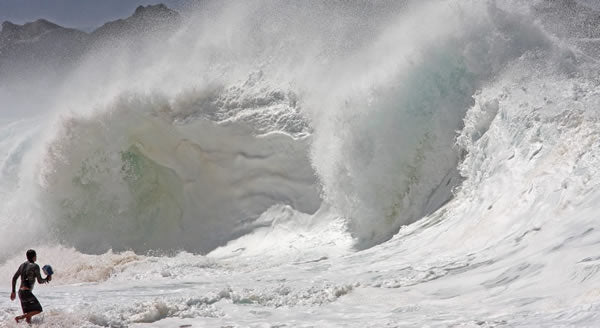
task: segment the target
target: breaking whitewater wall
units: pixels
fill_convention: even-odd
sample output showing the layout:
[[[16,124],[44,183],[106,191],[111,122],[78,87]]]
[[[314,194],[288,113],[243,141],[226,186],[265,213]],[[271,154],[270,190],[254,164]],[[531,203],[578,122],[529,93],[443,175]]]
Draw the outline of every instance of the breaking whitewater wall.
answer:
[[[453,6],[434,3],[407,5],[336,6],[324,3],[313,8],[292,4],[255,3],[220,6],[189,16],[179,29],[158,39],[150,38],[129,48],[121,41],[92,49],[44,99],[53,99],[39,107],[40,119],[3,125],[4,138],[2,165],[3,236],[17,249],[27,243],[8,231],[25,232],[90,252],[102,252],[108,249],[183,249],[204,253],[261,227],[277,223],[258,219],[271,206],[286,205],[301,213],[314,214],[322,205],[343,219],[360,249],[390,239],[401,227],[430,214],[451,199],[466,173],[457,169],[462,156],[473,156],[465,138],[484,134],[489,123],[483,119],[476,130],[459,138],[459,148],[455,144],[468,110],[476,104],[478,91],[493,81],[510,63],[524,56],[545,56],[568,72],[570,53],[562,50],[523,12],[468,0]],[[492,121],[496,106],[493,101],[484,106]]]

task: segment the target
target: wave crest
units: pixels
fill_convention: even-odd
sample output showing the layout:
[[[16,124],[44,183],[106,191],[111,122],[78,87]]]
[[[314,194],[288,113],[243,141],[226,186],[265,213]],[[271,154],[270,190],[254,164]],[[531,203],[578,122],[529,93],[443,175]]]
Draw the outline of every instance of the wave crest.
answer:
[[[177,108],[158,96],[149,99],[142,96],[131,95],[118,100],[111,106],[88,117],[62,117],[60,128],[48,146],[40,173],[41,195],[58,238],[83,250],[95,252],[125,249],[140,251],[151,249],[183,249],[201,252],[207,252],[263,224],[254,222],[262,213],[274,204],[287,204],[301,212],[312,213],[320,207],[319,188],[308,158],[308,137],[294,137],[273,127],[266,133],[267,126],[255,127],[241,120],[214,121],[205,119],[206,107],[196,106],[197,119],[179,120],[164,113],[177,112]],[[172,103],[191,105],[190,96],[198,97],[193,93],[184,93]]]

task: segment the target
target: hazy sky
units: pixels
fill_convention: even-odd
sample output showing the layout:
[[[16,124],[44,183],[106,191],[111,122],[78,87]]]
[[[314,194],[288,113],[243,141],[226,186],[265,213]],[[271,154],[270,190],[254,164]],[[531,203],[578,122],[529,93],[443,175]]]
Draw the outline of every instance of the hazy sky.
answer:
[[[138,5],[144,5],[162,3],[166,4],[169,8],[178,9],[184,8],[188,4],[193,3],[199,0],[0,0],[0,22],[8,20],[14,23],[20,24],[33,21],[40,18],[44,18],[60,25],[67,27],[72,27],[87,30],[87,31],[100,26],[105,22],[130,16]],[[575,0],[581,4],[585,4],[596,9],[600,9],[600,0]]]
[[[191,1],[189,0],[0,0],[0,23],[7,20],[19,24],[33,21],[40,18],[44,18],[48,20],[63,26],[84,29],[88,30],[99,26],[108,21],[130,16],[138,5],[144,5],[162,3],[166,4],[170,8],[176,9]]]

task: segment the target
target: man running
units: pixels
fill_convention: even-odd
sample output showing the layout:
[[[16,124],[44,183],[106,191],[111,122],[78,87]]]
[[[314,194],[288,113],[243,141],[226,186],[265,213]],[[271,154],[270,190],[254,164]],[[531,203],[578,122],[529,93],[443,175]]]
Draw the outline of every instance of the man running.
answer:
[[[42,312],[42,306],[32,292],[36,279],[41,284],[51,281],[51,275],[47,275],[46,279],[42,279],[39,265],[34,263],[37,259],[35,250],[30,249],[26,253],[27,259],[28,261],[20,265],[12,280],[12,292],[10,296],[11,300],[15,300],[15,288],[18,277],[21,277],[21,283],[18,293],[21,304],[23,315],[15,317],[15,319],[18,324],[20,320],[25,319],[27,323],[31,323],[31,317]]]

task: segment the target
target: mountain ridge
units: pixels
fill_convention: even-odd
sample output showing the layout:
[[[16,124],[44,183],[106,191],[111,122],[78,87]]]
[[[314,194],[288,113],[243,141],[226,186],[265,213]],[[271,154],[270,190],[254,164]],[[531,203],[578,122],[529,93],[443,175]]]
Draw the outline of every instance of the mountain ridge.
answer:
[[[7,21],[2,23],[0,33],[0,75],[14,74],[18,75],[33,71],[44,72],[62,71],[61,68],[68,67],[82,58],[94,48],[100,44],[115,44],[115,48],[122,45],[115,42],[124,42],[131,43],[142,42],[148,37],[168,37],[181,24],[181,16],[177,11],[170,9],[163,4],[138,6],[132,14],[126,18],[108,22],[89,33],[77,29],[64,27],[44,19],[40,19],[20,25]]]

